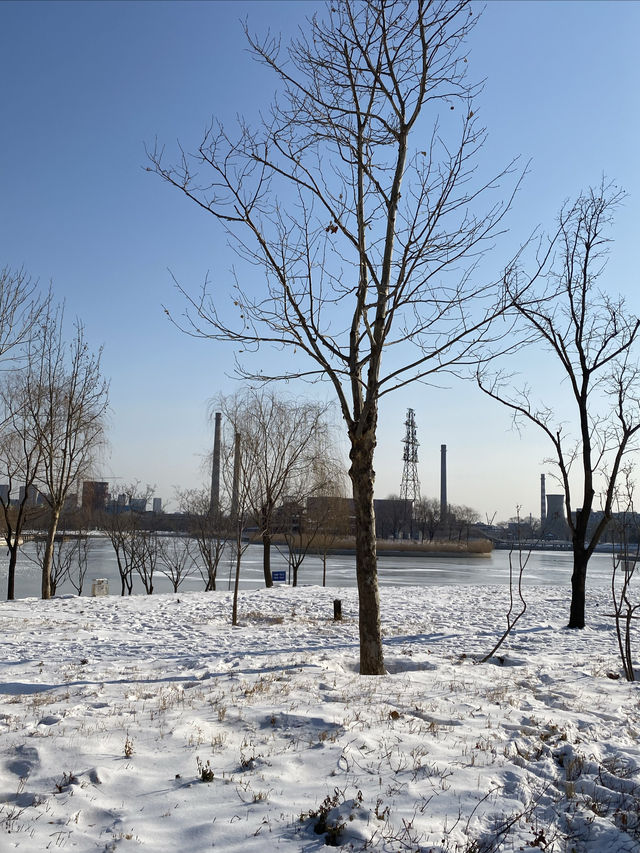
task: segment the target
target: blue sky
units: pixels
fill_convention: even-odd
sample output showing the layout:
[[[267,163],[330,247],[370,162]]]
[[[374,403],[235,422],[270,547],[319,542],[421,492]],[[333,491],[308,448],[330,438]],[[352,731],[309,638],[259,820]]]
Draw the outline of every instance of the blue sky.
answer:
[[[168,270],[195,293],[207,272],[225,281],[232,258],[216,223],[146,170],[144,144],[158,140],[174,153],[177,141],[194,148],[212,115],[231,123],[239,112],[251,118],[270,101],[275,83],[247,54],[240,20],[247,15],[251,28],[261,33],[269,26],[286,39],[316,6],[314,2],[54,2],[0,3],[0,116],[0,265],[23,266],[66,301],[68,315],[81,317],[93,347],[104,346],[103,371],[111,380],[111,453],[102,466],[101,476],[157,484],[157,494],[170,501],[174,486],[191,487],[202,481],[201,460],[212,441],[206,401],[217,393],[236,389],[231,348],[186,337],[171,326],[161,306],[182,309]],[[640,187],[638,157],[640,72],[637,61],[640,4],[633,2],[490,2],[470,39],[470,74],[487,82],[477,105],[490,134],[481,166],[491,172],[517,155],[532,164],[509,220],[509,236],[502,251],[524,239],[539,224],[551,227],[561,202],[607,174],[625,186],[630,196],[616,219],[614,247],[603,285],[627,294],[632,310],[639,311],[636,282]],[[502,519],[514,514],[517,504],[525,514],[539,512],[539,478],[548,449],[539,435],[511,432],[509,416],[468,384],[433,389],[416,386],[386,400],[382,408],[377,463],[377,495],[399,491],[406,406],[417,410],[422,492],[437,497],[440,444],[448,444],[449,499]],[[495,254],[496,270],[506,257]],[[542,364],[526,365],[535,374]]]

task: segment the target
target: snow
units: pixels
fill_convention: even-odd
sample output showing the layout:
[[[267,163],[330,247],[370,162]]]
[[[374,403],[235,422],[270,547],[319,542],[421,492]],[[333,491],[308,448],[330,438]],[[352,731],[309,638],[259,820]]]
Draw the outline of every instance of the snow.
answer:
[[[588,595],[589,628],[568,632],[566,589],[540,586],[526,590],[529,607],[521,625],[489,664],[478,664],[502,630],[507,602],[506,587],[384,587],[381,597],[387,676],[358,676],[357,591],[311,587],[241,591],[239,628],[231,628],[231,594],[195,592],[130,597],[31,599],[0,603],[0,850],[151,851],[321,851],[327,843],[355,850],[489,853],[494,850],[631,851],[640,850],[640,697],[637,686],[621,679],[610,601],[605,589]],[[333,598],[342,598],[343,622],[333,622]]]

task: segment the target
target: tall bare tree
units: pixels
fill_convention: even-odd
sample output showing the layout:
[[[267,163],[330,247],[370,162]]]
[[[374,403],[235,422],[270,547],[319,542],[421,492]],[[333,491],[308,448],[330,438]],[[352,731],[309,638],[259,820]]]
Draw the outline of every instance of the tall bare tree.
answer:
[[[64,336],[64,314],[61,308],[47,313],[29,349],[26,393],[27,419],[32,441],[39,445],[41,462],[35,482],[49,506],[49,520],[46,543],[42,559],[42,598],[51,598],[51,571],[56,531],[65,503],[73,488],[78,488],[82,480],[89,476],[97,453],[105,441],[105,420],[108,404],[108,382],[101,377],[100,354],[95,355],[88,349],[82,325],[77,321],[73,337],[67,342]]]
[[[560,370],[574,414],[570,427],[562,423],[563,412],[557,412],[551,403],[536,399],[529,383],[517,385],[517,379],[505,371],[492,372],[487,363],[477,372],[481,390],[510,408],[516,416],[544,431],[552,445],[560,482],[564,489],[567,520],[571,534],[573,555],[569,628],[584,628],[587,567],[592,554],[612,516],[612,508],[625,455],[636,446],[634,439],[640,428],[640,372],[634,349],[640,327],[640,319],[627,311],[623,297],[612,297],[597,287],[604,269],[609,240],[605,233],[624,194],[614,186],[603,182],[598,188],[589,190],[561,210],[557,230],[549,242],[557,248],[555,259],[540,273],[537,262],[535,276],[541,287],[522,287],[523,270],[514,267],[507,271],[507,288],[513,297],[514,309],[522,322],[526,344],[542,349]],[[595,524],[590,524],[595,509],[602,512]]]
[[[326,417],[328,407],[318,403],[288,399],[277,395],[273,389],[250,390],[220,398],[219,407],[236,432],[242,434],[242,471],[246,486],[246,507],[257,523],[263,545],[263,569],[266,587],[273,586],[270,556],[276,508],[285,499],[299,494],[301,484],[309,481],[313,472],[320,469],[320,459],[328,453],[328,436],[331,429]]]
[[[42,507],[34,506],[34,485],[42,459],[41,445],[34,437],[26,418],[29,408],[25,385],[26,369],[20,368],[7,372],[0,386],[0,402],[3,414],[3,422],[0,443],[0,472],[5,489],[0,494],[0,516],[3,522],[3,536],[9,559],[8,567],[7,600],[15,599],[15,580],[16,568],[23,530],[29,519],[42,514]]]
[[[45,312],[50,301],[50,295],[39,295],[37,282],[33,281],[23,269],[13,270],[8,267],[0,268],[0,358],[21,360],[42,316]]]
[[[167,165],[161,148],[150,151],[150,169],[183,192],[226,229],[242,260],[256,267],[262,288],[248,271],[238,278],[228,312],[219,293],[204,287],[200,298],[188,297],[186,317],[177,323],[188,333],[235,342],[243,352],[270,344],[290,354],[282,369],[239,370],[257,380],[297,378],[330,381],[339,403],[349,440],[355,519],[361,674],[383,674],[384,668],[378,588],[373,495],[378,406],[382,396],[435,373],[475,359],[475,348],[501,307],[492,284],[480,283],[473,272],[480,255],[493,239],[508,205],[493,194],[507,170],[484,181],[477,178],[477,156],[486,138],[472,101],[477,90],[466,79],[465,40],[477,17],[468,0],[335,0],[310,20],[308,33],[293,41],[286,52],[272,35],[260,40],[247,34],[253,54],[279,79],[280,95],[258,128],[243,122],[235,136],[213,122],[193,156],[184,151],[176,166]]]

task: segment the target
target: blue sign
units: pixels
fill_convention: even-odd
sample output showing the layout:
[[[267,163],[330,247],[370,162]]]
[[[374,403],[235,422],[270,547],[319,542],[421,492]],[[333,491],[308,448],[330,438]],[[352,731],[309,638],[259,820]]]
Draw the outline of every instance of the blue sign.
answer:
[[[274,582],[286,582],[286,571],[272,571],[272,578]]]

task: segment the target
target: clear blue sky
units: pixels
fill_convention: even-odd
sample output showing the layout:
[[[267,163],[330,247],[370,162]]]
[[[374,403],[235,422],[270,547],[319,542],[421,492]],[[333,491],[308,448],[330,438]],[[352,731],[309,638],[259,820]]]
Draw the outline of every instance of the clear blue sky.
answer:
[[[238,112],[252,118],[271,99],[274,83],[247,55],[240,20],[245,16],[259,33],[269,26],[287,37],[317,5],[312,2],[53,2],[0,2],[0,149],[0,266],[24,267],[66,301],[68,314],[83,319],[92,346],[104,345],[104,373],[111,378],[111,454],[100,475],[157,484],[157,495],[171,500],[174,486],[191,487],[203,480],[200,464],[212,441],[206,402],[218,392],[234,390],[232,349],[181,335],[168,321],[161,304],[181,310],[168,269],[190,290],[196,291],[207,273],[226,277],[231,257],[215,222],[146,170],[144,144],[159,139],[172,153],[179,138],[186,148],[195,147],[211,115],[231,123]],[[478,105],[490,135],[482,167],[492,170],[518,154],[532,165],[509,222],[511,240],[520,241],[539,223],[550,226],[562,201],[607,174],[628,189],[630,197],[617,219],[613,252],[605,280],[610,291],[625,291],[634,310],[640,310],[636,287],[640,198],[638,151],[640,73],[637,58],[640,4],[633,2],[490,2],[470,40],[472,77],[487,81]],[[539,512],[539,478],[548,449],[539,435],[512,433],[507,412],[486,400],[470,385],[438,389],[415,387],[386,400],[382,409],[377,464],[377,495],[399,491],[405,409],[414,406],[420,443],[420,476],[424,495],[439,495],[439,444],[448,444],[450,500],[505,519],[520,505],[524,514]]]

